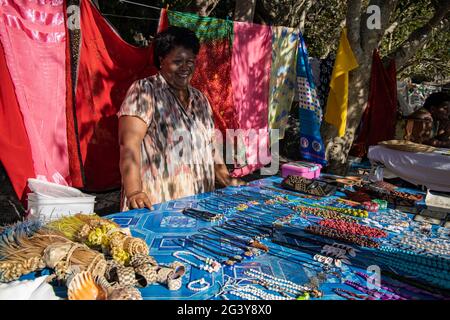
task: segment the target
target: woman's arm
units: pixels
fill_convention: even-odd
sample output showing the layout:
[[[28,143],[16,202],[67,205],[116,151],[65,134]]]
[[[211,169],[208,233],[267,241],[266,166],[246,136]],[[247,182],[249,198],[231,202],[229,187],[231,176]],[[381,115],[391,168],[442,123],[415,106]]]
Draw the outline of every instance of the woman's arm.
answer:
[[[142,191],[141,170],[141,145],[147,131],[147,126],[145,122],[137,117],[129,116],[121,116],[119,119],[119,134],[120,156],[120,169],[122,177],[123,188],[128,201],[128,207],[132,209],[146,207],[151,209],[152,205],[146,193]]]

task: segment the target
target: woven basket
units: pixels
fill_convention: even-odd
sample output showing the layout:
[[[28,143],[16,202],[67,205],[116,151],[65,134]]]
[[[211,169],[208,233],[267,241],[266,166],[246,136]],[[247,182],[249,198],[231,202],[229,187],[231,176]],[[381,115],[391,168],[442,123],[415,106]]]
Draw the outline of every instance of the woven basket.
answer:
[[[387,140],[389,141],[385,141],[379,142],[379,144],[391,149],[408,152],[415,152],[413,153],[421,152],[428,153],[432,152],[436,150],[436,148],[427,145],[419,144],[406,140]]]

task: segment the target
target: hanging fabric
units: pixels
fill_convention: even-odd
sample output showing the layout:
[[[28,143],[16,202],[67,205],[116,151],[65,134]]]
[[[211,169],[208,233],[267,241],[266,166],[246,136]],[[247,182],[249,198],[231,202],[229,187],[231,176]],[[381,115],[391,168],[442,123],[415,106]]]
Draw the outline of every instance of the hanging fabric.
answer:
[[[300,33],[299,37],[297,57],[297,82],[299,97],[300,140],[300,144],[301,148],[300,153],[303,159],[319,164],[326,165],[325,154],[325,150],[320,133],[320,128],[322,120],[322,111],[319,100],[317,96],[316,88],[308,58],[307,48],[302,35]]]
[[[339,137],[341,137],[345,134],[347,118],[348,96],[348,86],[349,72],[359,66],[348,41],[346,29],[344,28],[341,34],[340,40],[332,75],[330,83],[330,90],[327,102],[325,117],[325,121],[331,124],[337,128]]]
[[[321,107],[322,107],[323,113],[326,113],[327,99],[329,94],[330,88],[330,83],[332,74],[335,61],[335,52],[330,52],[325,59],[320,59],[319,74],[319,83],[317,86],[318,90],[317,90],[320,103]]]
[[[76,88],[76,112],[73,119],[76,125],[76,130],[72,134],[77,136],[78,146],[73,149],[78,150],[78,154],[72,154],[72,161],[81,161],[80,169],[85,178],[81,187],[93,191],[100,191],[120,187],[121,181],[119,166],[118,119],[116,115],[128,89],[135,80],[147,77],[157,72],[153,65],[151,48],[137,48],[125,42],[112,28],[89,0],[81,0],[80,10],[81,42]]]
[[[25,205],[26,197],[27,179],[35,177],[30,144],[20,111],[12,80],[8,70],[2,45],[0,44],[0,144],[0,160],[6,171],[17,196]]]
[[[282,27],[272,27],[272,60],[270,80],[269,91],[269,129],[279,129],[279,139],[284,138],[284,134],[288,119],[290,109],[295,95],[296,77],[295,62],[296,64],[296,55],[298,44],[298,31],[292,28]]]
[[[362,157],[367,154],[369,146],[378,144],[378,142],[394,139],[397,114],[397,91],[396,70],[395,61],[391,60],[388,66],[385,68],[380,57],[378,50],[374,50],[371,73],[371,77],[369,97],[367,106],[364,112],[360,126],[359,134],[352,148],[351,154],[355,156]]]
[[[66,36],[64,20],[64,7],[63,0],[45,1],[28,1],[6,0],[0,2],[0,40],[3,46],[6,63],[14,85],[15,92],[31,147],[34,171],[38,178],[66,185],[71,183],[70,179],[67,140],[65,106],[66,99],[65,66],[65,56]]]
[[[80,25],[80,13],[79,15],[80,0],[66,0],[66,4],[65,17],[66,21],[68,38],[66,42],[66,84],[67,88],[66,95],[66,108],[67,130],[67,140],[69,160],[69,164],[70,176],[72,181],[72,185],[76,187],[83,187],[84,183],[81,156],[79,149],[78,136],[78,129],[76,125],[75,108],[76,86],[78,75],[79,58],[81,34]]]
[[[162,10],[161,8],[160,16],[157,29],[157,33],[159,33],[166,29],[168,27],[169,23],[168,18],[167,9],[163,8]]]
[[[233,34],[233,23],[227,20],[205,17],[173,11],[168,11],[168,17],[169,25],[185,27],[195,32],[200,41],[201,46],[197,58],[196,69],[193,77],[191,81],[191,85],[201,91],[208,99],[211,105],[213,112],[215,127],[219,129],[225,135],[227,129],[236,129],[236,115],[233,106],[233,98],[231,82],[231,65],[232,49],[231,45]]]
[[[268,109],[269,89],[272,55],[272,34],[270,26],[261,25],[243,22],[234,22],[234,33],[231,77],[233,89],[233,97],[234,105],[237,115],[238,128],[242,130],[244,134],[245,154],[246,165],[235,169],[232,173],[233,176],[238,177],[247,175],[269,163],[271,159],[269,148],[268,119]]]

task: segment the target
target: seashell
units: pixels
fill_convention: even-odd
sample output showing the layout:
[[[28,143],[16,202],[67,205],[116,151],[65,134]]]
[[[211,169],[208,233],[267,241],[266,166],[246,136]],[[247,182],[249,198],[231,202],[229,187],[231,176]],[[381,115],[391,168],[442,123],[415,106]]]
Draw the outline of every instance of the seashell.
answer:
[[[131,255],[141,254],[148,255],[149,253],[149,249],[146,243],[143,239],[137,238],[135,238],[127,236],[124,242],[123,246],[124,250],[128,252]]]
[[[70,282],[68,288],[68,296],[69,300],[106,300],[106,291],[100,286],[96,283],[92,276],[89,272],[84,271],[75,275],[74,277]]]

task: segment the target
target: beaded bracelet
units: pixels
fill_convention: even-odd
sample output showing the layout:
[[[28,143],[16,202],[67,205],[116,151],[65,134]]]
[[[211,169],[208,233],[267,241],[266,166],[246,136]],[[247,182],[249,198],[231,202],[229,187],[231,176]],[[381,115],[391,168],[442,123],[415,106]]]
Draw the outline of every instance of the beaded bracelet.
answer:
[[[337,230],[346,233],[376,238],[380,238],[387,237],[387,233],[383,231],[378,229],[365,226],[355,223],[335,220],[329,219],[325,219],[321,221],[320,220],[319,225]]]
[[[350,243],[356,244],[360,246],[377,248],[379,247],[379,243],[371,239],[359,236],[352,234],[341,232],[337,230],[321,226],[310,225],[305,228],[305,231],[314,234],[327,237],[338,240],[344,241]]]
[[[204,291],[210,288],[211,286],[212,285],[203,278],[200,279],[196,280],[195,280],[188,283],[187,288],[192,291],[197,292]],[[200,285],[200,287],[195,287],[196,284]]]
[[[355,219],[351,217],[342,214],[331,210],[313,207],[309,207],[299,206],[301,205],[291,208],[295,211],[302,214],[308,214],[318,216],[323,218],[327,218],[331,219],[349,221],[355,221]]]

